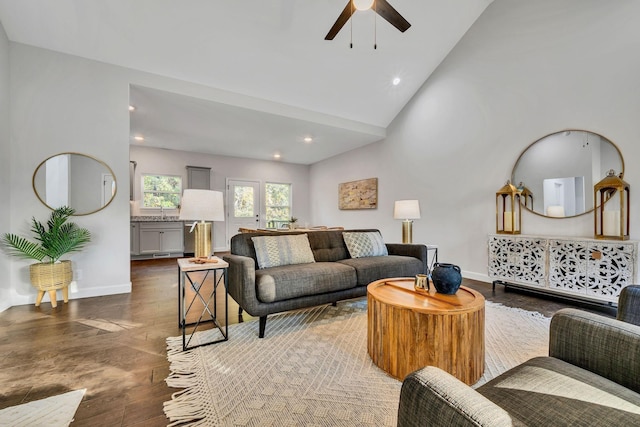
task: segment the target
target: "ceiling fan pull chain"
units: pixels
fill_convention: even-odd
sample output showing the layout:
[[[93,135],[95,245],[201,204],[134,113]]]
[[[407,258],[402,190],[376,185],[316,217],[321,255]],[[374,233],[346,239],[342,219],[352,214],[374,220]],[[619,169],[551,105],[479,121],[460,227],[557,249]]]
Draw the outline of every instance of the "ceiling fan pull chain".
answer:
[[[377,9],[377,2],[374,1],[374,45],[374,50],[377,49],[377,14],[378,16]]]
[[[350,19],[350,47],[352,50],[353,46],[353,19]],[[354,10],[353,11],[354,5],[352,0],[351,3],[351,16],[353,16]]]

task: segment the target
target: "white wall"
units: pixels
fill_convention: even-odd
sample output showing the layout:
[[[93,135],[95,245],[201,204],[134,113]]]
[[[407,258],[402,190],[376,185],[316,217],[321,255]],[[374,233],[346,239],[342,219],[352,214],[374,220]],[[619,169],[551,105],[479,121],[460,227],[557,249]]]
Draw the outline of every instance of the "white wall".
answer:
[[[637,139],[640,134],[640,86],[636,83],[640,70],[640,28],[637,24],[640,2],[629,0],[608,1],[604,0],[495,0],[486,10],[390,126],[385,141],[313,165],[311,169],[312,210],[314,221],[381,228],[387,241],[400,241],[401,223],[392,219],[393,200],[416,197],[421,202],[422,218],[414,222],[414,241],[440,245],[440,261],[458,263],[467,277],[487,280],[487,235],[495,231],[495,192],[504,185],[521,151],[543,135],[568,128],[592,130],[608,138],[619,147],[626,161],[625,179],[630,183],[632,193],[640,190],[640,171],[634,162],[640,155]],[[379,208],[375,211],[338,211],[336,194],[338,183],[368,177],[379,177]],[[593,236],[593,216],[587,215],[572,219],[548,219],[525,212],[523,216],[523,234]],[[632,195],[631,238],[640,239],[640,200]]]
[[[130,149],[130,159],[137,162],[134,188],[135,200],[132,204],[132,215],[158,215],[157,210],[141,209],[141,175],[146,173],[157,174],[181,175],[185,189],[188,181],[185,166],[211,167],[211,189],[225,192],[226,178],[259,181],[264,192],[264,182],[273,182],[292,183],[292,214],[298,218],[300,224],[310,221],[311,215],[309,209],[309,166],[272,161],[264,161],[231,157],[208,155],[183,151],[159,149],[132,145]],[[213,231],[214,239],[213,246],[216,251],[228,250],[230,237],[236,234],[236,230],[230,230],[225,239],[226,229],[226,223],[215,222]],[[166,211],[167,215],[178,215],[177,211]]]
[[[0,199],[3,201],[0,204],[0,234],[10,231],[10,207],[11,203],[10,180],[10,154],[11,150],[10,139],[9,102],[9,43],[2,24],[0,24]],[[0,311],[2,311],[11,305],[10,293],[10,258],[0,253],[0,296]]]
[[[29,221],[32,216],[45,221],[51,212],[36,198],[31,185],[32,174],[41,161],[60,152],[80,152],[96,157],[112,167],[117,178],[126,186],[128,171],[128,139],[129,135],[128,82],[122,69],[54,52],[11,43],[11,117],[12,131],[11,174],[12,189],[11,218],[12,232],[30,236]],[[130,292],[128,200],[127,191],[121,188],[114,201],[104,210],[91,215],[74,217],[73,221],[90,230],[93,236],[91,244],[81,253],[69,257],[74,263],[74,275],[77,285],[71,288],[71,298]],[[12,305],[31,303],[35,300],[35,292],[29,282],[28,261],[15,261],[12,266]]]

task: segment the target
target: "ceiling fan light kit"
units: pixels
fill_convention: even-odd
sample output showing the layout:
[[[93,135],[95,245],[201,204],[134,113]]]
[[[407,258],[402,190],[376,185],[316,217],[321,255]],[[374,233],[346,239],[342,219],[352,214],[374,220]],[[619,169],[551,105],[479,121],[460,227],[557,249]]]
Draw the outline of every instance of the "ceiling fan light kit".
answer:
[[[333,40],[339,32],[350,19],[356,10],[361,11],[367,10],[372,8],[378,16],[379,15],[400,31],[405,32],[411,25],[398,11],[385,0],[349,0],[347,4],[325,37],[325,40]],[[374,43],[374,48],[377,46]]]
[[[356,9],[360,11],[367,10],[371,8],[373,6],[374,0],[353,0],[353,4]]]

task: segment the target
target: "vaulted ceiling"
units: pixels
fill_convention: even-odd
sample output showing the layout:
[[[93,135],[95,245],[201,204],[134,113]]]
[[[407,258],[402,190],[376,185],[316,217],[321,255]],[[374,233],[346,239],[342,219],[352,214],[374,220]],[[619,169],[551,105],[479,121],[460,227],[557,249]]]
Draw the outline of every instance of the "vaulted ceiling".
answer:
[[[264,102],[254,109],[234,104],[232,95],[221,101],[196,99],[143,87],[131,87],[131,101],[136,107],[131,120],[131,144],[135,134],[145,135],[145,145],[243,157],[268,158],[280,151],[283,161],[308,164],[384,138],[385,129],[492,0],[389,0],[412,25],[404,34],[371,11],[356,12],[332,42],[323,39],[348,0],[108,0],[0,0],[0,21],[11,41],[48,49],[220,89],[244,99],[250,97]],[[314,139],[309,145],[302,141],[307,135]],[[396,78],[401,80],[397,86],[391,82]]]

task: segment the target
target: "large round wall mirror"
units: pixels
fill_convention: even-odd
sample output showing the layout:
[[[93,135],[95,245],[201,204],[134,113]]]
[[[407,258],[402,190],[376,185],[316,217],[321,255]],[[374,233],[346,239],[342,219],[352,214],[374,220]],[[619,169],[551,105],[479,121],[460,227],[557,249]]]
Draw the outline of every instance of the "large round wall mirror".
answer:
[[[511,181],[521,192],[521,201],[525,208],[539,215],[551,217],[572,217],[591,212],[594,208],[593,191],[594,185],[607,176],[608,171],[612,169],[618,174],[624,174],[624,161],[619,149],[609,140],[598,134],[588,131],[571,129],[558,132],[542,137],[527,147],[517,160],[512,172]]]
[[[78,153],[67,152],[58,154],[45,159],[35,170],[32,182],[34,190],[39,200],[49,208],[53,209],[63,206],[68,206],[75,209],[75,215],[87,215],[98,211],[106,207],[115,197],[117,187],[114,173],[105,163],[90,156]]]

